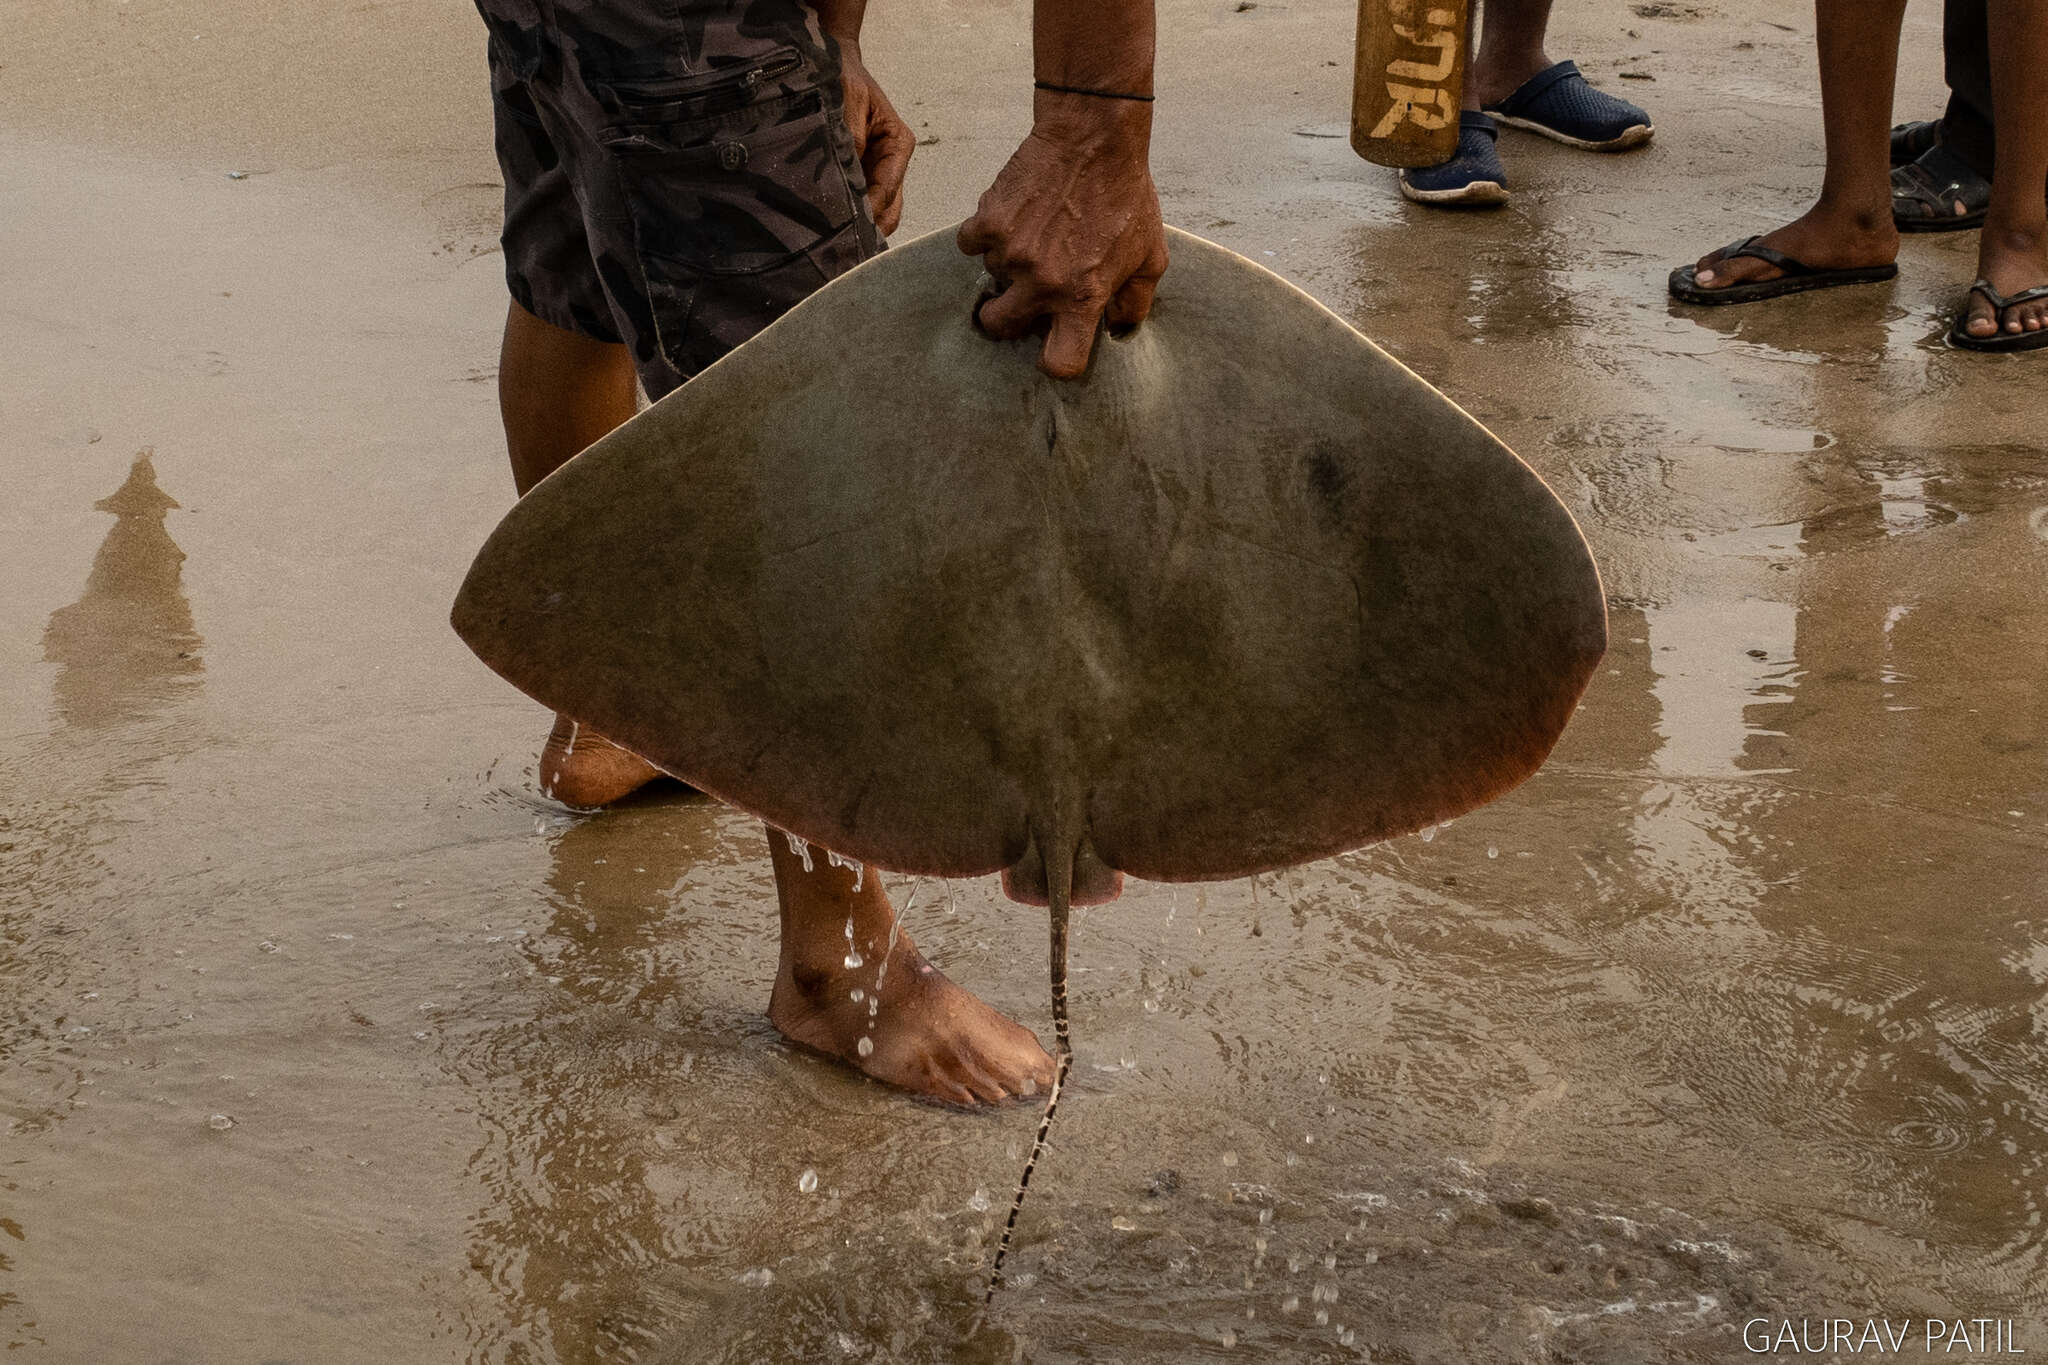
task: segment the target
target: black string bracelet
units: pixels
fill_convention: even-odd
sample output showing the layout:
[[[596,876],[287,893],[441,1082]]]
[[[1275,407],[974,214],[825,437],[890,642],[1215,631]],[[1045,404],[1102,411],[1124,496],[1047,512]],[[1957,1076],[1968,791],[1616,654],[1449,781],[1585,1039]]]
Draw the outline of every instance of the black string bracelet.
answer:
[[[1151,103],[1155,100],[1155,95],[1130,93],[1065,85],[1040,80],[1034,82],[1035,89],[1102,98]]]

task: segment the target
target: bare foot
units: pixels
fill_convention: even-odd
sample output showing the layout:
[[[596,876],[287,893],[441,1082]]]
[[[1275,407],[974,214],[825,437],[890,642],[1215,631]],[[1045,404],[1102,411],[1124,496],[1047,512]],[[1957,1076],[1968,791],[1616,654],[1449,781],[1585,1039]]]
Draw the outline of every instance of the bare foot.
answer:
[[[575,807],[600,807],[618,800],[663,775],[658,768],[575,721],[559,714],[540,757],[538,776],[542,794]]]
[[[1978,278],[1986,280],[2006,298],[2033,287],[2048,283],[2048,255],[2041,233],[1995,229],[1988,224],[1981,235]],[[2002,330],[2008,334],[2038,331],[2048,326],[2048,298],[2011,305],[2001,317],[1982,293],[1973,290],[1967,299],[1965,330],[1973,337],[1990,339]]]
[[[1032,1033],[952,982],[921,956],[871,871],[832,862],[823,848],[795,846],[780,831],[768,831],[782,905],[782,947],[769,1008],[770,1021],[787,1037],[896,1087],[939,1100],[970,1107],[1041,1092],[1051,1084],[1054,1064]]]
[[[1798,219],[1761,237],[1760,243],[1817,269],[1844,269],[1888,265],[1896,260],[1900,236],[1887,211],[1882,214],[1842,213],[1819,203]],[[1723,248],[1703,256],[1696,265],[1696,283],[1703,288],[1724,288],[1743,283],[1774,279],[1785,273],[1773,264],[1751,257],[1738,257],[1723,264]]]

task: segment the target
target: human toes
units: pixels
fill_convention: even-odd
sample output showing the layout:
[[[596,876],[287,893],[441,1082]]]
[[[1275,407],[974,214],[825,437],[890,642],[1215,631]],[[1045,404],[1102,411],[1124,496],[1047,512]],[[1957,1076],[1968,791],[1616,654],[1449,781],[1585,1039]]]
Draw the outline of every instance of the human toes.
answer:
[[[1776,269],[1767,263],[1752,257],[1727,257],[1724,250],[1717,250],[1702,258],[1695,268],[1695,281],[1702,287],[1725,287],[1767,277],[1765,273]]]
[[[1967,300],[1965,330],[1971,337],[1988,338],[1996,335],[2001,328],[1997,311],[1981,292],[1973,291]],[[2009,330],[2018,330],[2015,326]]]

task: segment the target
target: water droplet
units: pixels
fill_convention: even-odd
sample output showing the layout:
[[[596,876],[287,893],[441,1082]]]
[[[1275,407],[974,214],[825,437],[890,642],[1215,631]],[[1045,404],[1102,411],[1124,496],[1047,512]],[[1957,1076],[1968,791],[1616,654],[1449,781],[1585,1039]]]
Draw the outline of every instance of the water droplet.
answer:
[[[1220,1344],[1227,1349],[1235,1347],[1237,1340],[1236,1334],[1233,1330],[1226,1328],[1220,1333]]]
[[[805,1168],[801,1173],[798,1180],[799,1191],[804,1194],[812,1194],[818,1187],[818,1176],[815,1170],[811,1168]]]
[[[853,892],[857,893],[862,890],[864,879],[864,865],[857,859],[827,850],[828,866],[851,869],[854,873]]]
[[[1143,1001],[1143,1008],[1146,1013],[1157,1013],[1160,1009],[1160,1004],[1158,1000],[1152,998],[1148,998]]]
[[[863,1036],[856,1045],[856,1051],[860,1057],[865,1058],[871,1055],[874,1049],[874,1043],[871,1037]]]
[[[968,1207],[972,1210],[978,1212],[987,1212],[991,1206],[991,1200],[988,1190],[984,1187],[978,1187],[968,1201]]]
[[[1424,843],[1432,842],[1437,832],[1437,827],[1431,824],[1420,831],[1420,838]]]
[[[1273,1216],[1273,1210],[1270,1208],[1262,1208],[1259,1213],[1258,1218],[1258,1222],[1263,1226],[1271,1223]]]
[[[865,997],[865,991],[861,988],[854,988],[850,993],[850,998],[853,1003],[860,1003]]]
[[[1337,1256],[1332,1252],[1325,1255],[1323,1259],[1323,1265],[1325,1269],[1335,1270]]]
[[[274,953],[278,951],[278,947],[273,941],[265,940],[259,944],[259,948],[262,952],[269,953]]]
[[[1284,1313],[1292,1313],[1298,1311],[1300,1304],[1299,1296],[1290,1294],[1281,1302],[1281,1308]]]
[[[1499,851],[1497,847],[1493,845],[1488,845],[1486,852],[1486,856],[1490,859],[1497,859],[1499,855]]]
[[[873,997],[868,1000],[868,1013],[871,1019],[877,1015],[879,1007],[879,997]]]
[[[764,1267],[749,1270],[741,1274],[738,1278],[740,1283],[749,1287],[762,1288],[772,1285],[774,1281],[774,1273],[769,1269]]]
[[[1132,1219],[1126,1216],[1119,1215],[1112,1218],[1111,1227],[1116,1230],[1128,1232],[1137,1230],[1137,1223]]]
[[[857,950],[848,952],[843,960],[843,964],[846,969],[856,969],[864,965],[864,959]]]
[[[228,1115],[221,1113],[215,1113],[208,1120],[208,1127],[216,1131],[226,1131],[235,1126],[235,1121]]]
[[[1235,1167],[1238,1163],[1238,1155],[1233,1151],[1225,1151],[1221,1157],[1221,1164],[1226,1167]]]

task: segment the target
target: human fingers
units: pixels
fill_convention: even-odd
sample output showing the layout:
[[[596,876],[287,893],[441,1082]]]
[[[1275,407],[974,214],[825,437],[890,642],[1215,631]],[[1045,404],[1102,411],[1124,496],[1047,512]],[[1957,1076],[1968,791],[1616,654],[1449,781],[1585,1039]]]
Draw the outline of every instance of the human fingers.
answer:
[[[1041,370],[1053,378],[1065,380],[1079,379],[1085,373],[1095,340],[1100,313],[1093,311],[1066,311],[1052,314],[1052,323],[1038,362]]]
[[[1105,315],[1108,325],[1115,329],[1133,327],[1149,316],[1158,282],[1167,267],[1166,248],[1162,237],[1143,267],[1122,285],[1111,300]]]
[[[987,335],[1000,340],[1016,339],[1028,333],[1045,310],[1036,291],[1022,286],[1012,285],[1001,292],[983,300],[976,309],[976,322]]]
[[[871,111],[867,84],[849,71],[843,82],[842,114],[853,142],[856,159],[865,164],[870,136]]]
[[[885,120],[877,123],[863,159],[863,167],[868,183],[868,200],[872,216],[885,236],[893,232],[901,220],[903,188],[909,163],[914,152],[915,138],[900,120]]]
[[[983,256],[998,245],[1003,238],[991,216],[978,209],[976,213],[962,223],[956,235],[956,244],[961,253],[973,256]]]

